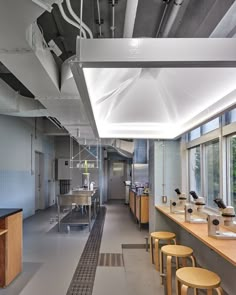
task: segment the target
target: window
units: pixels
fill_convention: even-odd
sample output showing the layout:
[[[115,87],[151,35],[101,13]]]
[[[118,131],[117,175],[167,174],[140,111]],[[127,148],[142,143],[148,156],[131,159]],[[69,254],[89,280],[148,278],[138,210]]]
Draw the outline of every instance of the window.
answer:
[[[189,133],[189,139],[190,141],[200,137],[201,133],[200,135],[200,127],[197,128],[193,130]]]
[[[190,191],[192,190],[196,192],[199,195],[201,195],[201,161],[200,150],[200,146],[196,146],[198,147],[191,148],[189,151],[189,178],[190,182],[189,185]]]
[[[219,117],[217,118],[212,120],[202,126],[202,134],[205,134],[218,128],[219,128]]]
[[[234,109],[226,113],[227,121],[228,124],[235,122],[236,122],[236,109]]]
[[[206,201],[208,206],[216,208],[216,206],[213,200],[217,197],[221,197],[219,195],[220,187],[219,182],[220,178],[219,169],[219,142],[220,141],[216,140],[205,144],[205,169],[204,173],[205,177],[204,176],[205,184],[205,193]]]
[[[234,207],[236,211],[236,135],[229,137],[229,162],[228,160],[229,166],[229,187],[230,205],[234,206]]]

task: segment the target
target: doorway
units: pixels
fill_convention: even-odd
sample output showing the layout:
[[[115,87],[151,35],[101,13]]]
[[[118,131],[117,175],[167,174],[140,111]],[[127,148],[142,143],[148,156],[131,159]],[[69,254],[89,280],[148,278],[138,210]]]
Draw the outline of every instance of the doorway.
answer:
[[[38,209],[43,209],[45,208],[44,195],[44,184],[43,186],[44,175],[43,170],[44,172],[44,159],[43,154],[39,152],[35,152],[35,211],[40,210]]]
[[[109,173],[108,192],[108,200],[125,200],[125,188],[124,181],[126,180],[127,176],[126,161],[124,160],[114,161],[116,160],[111,160],[109,166]]]

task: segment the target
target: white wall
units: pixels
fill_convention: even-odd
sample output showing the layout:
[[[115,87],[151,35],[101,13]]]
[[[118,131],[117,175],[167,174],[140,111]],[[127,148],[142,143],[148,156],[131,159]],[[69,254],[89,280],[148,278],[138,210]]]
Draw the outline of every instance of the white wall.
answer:
[[[178,186],[181,190],[181,165],[180,142],[178,141],[149,141],[149,172],[150,186],[149,209],[149,228],[150,232],[156,230],[162,230],[163,226],[165,226],[163,223],[163,219],[159,218],[155,205],[162,205],[162,199],[163,193],[167,198],[167,203],[168,205],[171,198],[175,197],[174,188],[175,190]],[[164,153],[163,150],[163,143],[164,145]],[[163,183],[164,185],[164,192],[163,189]],[[164,170],[162,169],[164,164]],[[163,154],[164,156],[164,162],[163,159]]]
[[[32,215],[35,213],[35,179],[34,170],[35,150],[44,154],[44,178],[43,185],[45,200],[45,207],[49,206],[55,202],[55,184],[53,179],[53,175],[51,167],[54,159],[54,138],[44,136],[42,132],[42,119],[37,118],[37,127],[35,131],[35,119],[24,119],[19,117],[15,117],[0,115],[0,208],[23,208],[24,219],[25,218]]]

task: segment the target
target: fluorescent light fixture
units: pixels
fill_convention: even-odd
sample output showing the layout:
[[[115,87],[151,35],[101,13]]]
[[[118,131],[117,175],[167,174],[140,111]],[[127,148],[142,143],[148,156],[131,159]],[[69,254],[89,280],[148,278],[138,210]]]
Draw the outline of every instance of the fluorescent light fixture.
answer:
[[[175,138],[236,104],[236,39],[173,39],[169,38],[157,39],[126,39],[83,39],[77,42],[77,55],[71,64],[72,71],[83,102],[88,113],[89,119],[96,133],[102,138],[155,138],[168,139]]]

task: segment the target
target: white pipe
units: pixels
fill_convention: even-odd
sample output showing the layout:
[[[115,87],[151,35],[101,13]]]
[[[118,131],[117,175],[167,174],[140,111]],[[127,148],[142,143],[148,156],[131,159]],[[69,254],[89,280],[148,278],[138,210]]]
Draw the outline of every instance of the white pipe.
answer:
[[[139,0],[127,0],[126,6],[125,19],[124,26],[124,30],[123,37],[126,38],[132,38],[133,36],[134,25],[137,11],[138,1]]]
[[[112,24],[111,28],[112,34],[112,38],[116,37],[115,36],[115,0],[112,0]]]
[[[164,19],[167,12],[167,9],[169,5],[170,1],[166,1],[164,11],[162,15],[161,20],[159,24],[158,30],[157,31],[156,36],[158,39],[161,29],[161,28],[163,24]]]
[[[169,17],[167,21],[161,37],[168,37],[168,33],[169,34],[172,27],[175,21],[180,8],[184,0],[175,0]]]
[[[99,0],[97,0],[97,5],[98,15],[99,29],[99,35],[101,38],[102,35],[101,22],[100,7]]]
[[[82,26],[83,29],[88,33],[90,38],[92,39],[93,37],[92,31],[90,29],[76,14],[73,10],[71,5],[70,0],[66,0],[67,7],[69,11],[72,16],[80,26]]]
[[[86,33],[84,29],[76,22],[75,22],[68,17],[67,16],[64,11],[63,7],[61,3],[57,3],[58,6],[61,14],[65,21],[72,25],[80,30],[81,30],[83,37],[86,38]]]

